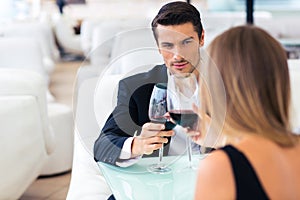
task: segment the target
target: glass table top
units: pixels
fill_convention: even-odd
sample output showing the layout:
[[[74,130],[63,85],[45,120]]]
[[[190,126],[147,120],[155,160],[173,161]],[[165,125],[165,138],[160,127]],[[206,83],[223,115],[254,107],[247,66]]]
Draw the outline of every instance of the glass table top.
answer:
[[[175,200],[184,200],[193,199],[197,174],[197,169],[188,168],[188,156],[180,156],[176,157],[172,156],[164,157],[164,162],[169,164],[169,167],[172,169],[170,173],[164,174],[155,174],[147,171],[147,167],[151,164],[158,163],[158,157],[148,158],[143,158],[137,163],[127,168],[123,168],[99,162],[98,164],[116,199],[119,200],[153,200],[162,199],[166,200],[170,199]],[[197,166],[200,161],[204,158],[204,155],[201,156],[193,157],[193,166]]]

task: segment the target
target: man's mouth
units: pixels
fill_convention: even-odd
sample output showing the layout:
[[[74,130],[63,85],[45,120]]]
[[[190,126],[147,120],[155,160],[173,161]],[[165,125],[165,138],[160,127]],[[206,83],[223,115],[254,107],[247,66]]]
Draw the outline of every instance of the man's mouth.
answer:
[[[186,60],[185,62],[175,63],[173,63],[173,66],[177,69],[182,69],[186,67],[187,67],[188,63]]]

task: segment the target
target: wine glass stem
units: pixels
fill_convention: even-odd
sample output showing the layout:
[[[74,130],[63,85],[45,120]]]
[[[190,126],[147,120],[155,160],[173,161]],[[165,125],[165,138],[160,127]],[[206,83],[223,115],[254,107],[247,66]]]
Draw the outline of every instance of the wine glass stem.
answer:
[[[191,141],[189,136],[188,135],[186,139],[187,145],[189,163],[189,167],[192,167],[192,154]]]
[[[162,146],[159,150],[159,163],[161,166],[162,162],[163,154],[164,146]]]

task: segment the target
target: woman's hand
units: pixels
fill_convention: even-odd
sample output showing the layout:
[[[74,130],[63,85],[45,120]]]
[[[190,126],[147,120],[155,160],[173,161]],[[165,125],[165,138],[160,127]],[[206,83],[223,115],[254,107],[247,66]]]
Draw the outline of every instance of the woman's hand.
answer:
[[[194,142],[197,144],[201,145],[202,143],[202,135],[200,131],[198,130],[193,130],[186,128],[185,131],[187,134],[192,140]]]
[[[194,142],[200,145],[204,144],[203,143],[203,141],[208,130],[209,125],[211,121],[211,120],[210,116],[204,113],[202,113],[196,105],[193,105],[193,111],[198,114],[198,122],[197,129],[195,130],[190,129],[186,128],[185,130],[188,136],[190,136],[193,141]]]

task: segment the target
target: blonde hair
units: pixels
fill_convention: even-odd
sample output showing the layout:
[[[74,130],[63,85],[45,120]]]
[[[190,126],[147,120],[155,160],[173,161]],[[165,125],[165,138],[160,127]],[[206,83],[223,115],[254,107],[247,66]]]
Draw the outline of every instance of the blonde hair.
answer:
[[[207,64],[216,66],[223,81],[226,97],[226,101],[225,105],[218,103],[212,106],[225,106],[226,110],[225,121],[224,126],[230,130],[235,130],[235,132],[246,132],[260,135],[273,141],[279,145],[288,147],[295,145],[297,136],[292,133],[290,129],[290,81],[286,53],[279,43],[266,32],[258,27],[247,25],[233,28],[216,37],[208,47],[208,53],[211,58]],[[211,98],[218,98],[217,90],[212,77],[207,82]],[[206,101],[206,109],[211,110],[212,108],[208,106]],[[214,108],[214,112],[218,112],[218,108]],[[211,66],[207,66],[209,72]]]

